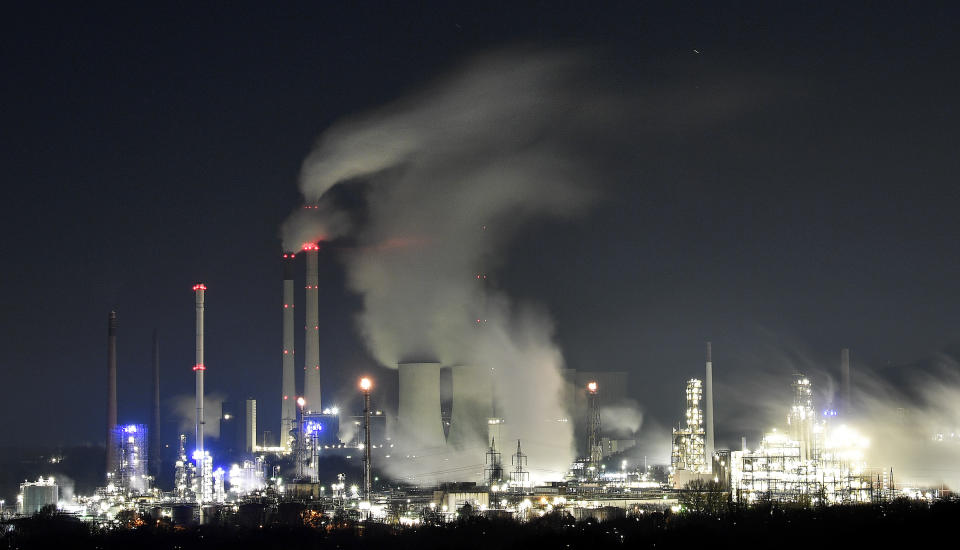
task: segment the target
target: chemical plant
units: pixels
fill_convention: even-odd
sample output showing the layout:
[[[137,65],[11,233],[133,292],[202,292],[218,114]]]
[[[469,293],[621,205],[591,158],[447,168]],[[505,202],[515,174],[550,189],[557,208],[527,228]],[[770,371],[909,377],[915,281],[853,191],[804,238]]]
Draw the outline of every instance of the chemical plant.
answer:
[[[153,370],[153,414],[149,424],[117,422],[117,312],[110,312],[108,322],[105,480],[93,494],[63,499],[54,477],[22,483],[16,513],[29,516],[51,505],[89,522],[112,526],[123,511],[165,519],[175,524],[203,524],[231,516],[262,523],[290,502],[299,506],[306,518],[341,517],[403,525],[451,521],[465,512],[521,521],[561,510],[577,518],[607,519],[660,510],[681,511],[690,493],[711,492],[732,503],[787,502],[810,505],[876,502],[902,497],[937,499],[946,493],[923,491],[895,482],[892,467],[871,461],[870,442],[851,425],[850,351],[841,351],[838,407],[817,408],[811,379],[799,372],[783,382],[792,389],[792,401],[782,403],[784,425],[768,432],[751,448],[744,437],[738,449],[716,448],[715,422],[714,377],[712,346],[707,342],[705,368],[676,391],[678,407],[683,403],[683,415],[671,433],[669,465],[628,464],[622,457],[636,442],[604,431],[601,411],[605,404],[626,398],[627,376],[625,372],[562,372],[567,410],[547,421],[573,424],[579,452],[565,472],[547,474],[525,451],[526,442],[511,432],[512,418],[504,414],[496,393],[495,369],[488,365],[448,365],[427,361],[398,363],[398,406],[395,415],[378,407],[374,399],[375,377],[359,377],[356,389],[363,411],[353,415],[335,406],[323,406],[319,324],[318,243],[303,245],[306,266],[304,375],[298,391],[295,368],[294,331],[295,253],[284,253],[282,291],[279,438],[259,438],[256,399],[225,403],[218,419],[205,408],[205,376],[218,376],[218,369],[206,362],[204,344],[205,283],[194,284],[195,357],[191,368],[195,384],[195,431],[178,435],[175,462],[160,464],[160,408],[158,339],[154,337]],[[206,423],[219,421],[219,443],[211,446]],[[172,487],[158,487],[161,468],[172,470]],[[331,457],[344,467],[341,473],[324,466]]]

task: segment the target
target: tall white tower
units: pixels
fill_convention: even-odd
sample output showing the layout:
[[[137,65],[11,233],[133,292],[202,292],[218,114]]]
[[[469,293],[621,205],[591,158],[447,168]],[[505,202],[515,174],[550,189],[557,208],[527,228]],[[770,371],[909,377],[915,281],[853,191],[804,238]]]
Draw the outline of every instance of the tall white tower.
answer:
[[[306,253],[306,277],[305,298],[306,302],[305,327],[305,357],[304,366],[305,370],[304,385],[306,404],[306,410],[318,412],[321,410],[321,386],[319,368],[319,351],[318,276],[318,255],[319,247],[317,243],[307,243],[302,247]]]
[[[290,448],[291,440],[290,432],[296,427],[296,404],[294,322],[294,267],[295,253],[286,251],[283,255],[282,320],[282,376],[281,385],[282,393],[280,435],[279,441],[282,446]]]
[[[712,344],[708,341],[706,345],[705,388],[705,443],[704,447],[705,459],[705,467],[708,472],[712,472],[713,466],[713,456],[715,448],[714,433],[714,410],[713,395],[712,372]]]

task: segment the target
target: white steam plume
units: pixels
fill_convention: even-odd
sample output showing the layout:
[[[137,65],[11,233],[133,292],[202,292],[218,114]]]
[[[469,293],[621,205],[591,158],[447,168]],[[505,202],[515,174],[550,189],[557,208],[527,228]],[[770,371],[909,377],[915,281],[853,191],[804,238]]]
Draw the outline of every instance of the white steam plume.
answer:
[[[548,316],[534,308],[512,302],[504,293],[484,287],[484,274],[492,281],[509,239],[529,220],[544,217],[568,217],[583,212],[593,201],[598,178],[588,161],[576,153],[576,142],[596,133],[604,109],[576,83],[582,67],[574,56],[521,55],[483,58],[423,93],[367,115],[328,128],[302,166],[301,189],[307,202],[321,207],[296,213],[284,225],[284,243],[290,250],[321,236],[350,238],[359,245],[344,253],[350,287],[364,298],[358,325],[374,358],[389,368],[408,358],[432,358],[446,364],[488,365],[496,369],[497,413],[505,418],[509,440],[521,439],[535,478],[558,476],[567,470],[574,451],[572,424],[557,421],[567,416],[561,398],[563,357],[553,339],[553,326]],[[348,214],[332,206],[327,193],[337,185],[349,185],[356,180],[364,181],[366,210],[363,223],[345,223]],[[466,460],[482,464],[485,441],[479,441],[479,450]],[[433,471],[450,470],[451,456],[444,456]]]
[[[177,420],[178,426],[178,432],[190,436],[195,435],[196,421],[196,405],[195,396],[191,394],[183,394],[174,396],[169,399],[170,409]],[[204,415],[205,419],[204,430],[205,437],[220,438],[220,422],[222,407],[225,397],[217,393],[206,393],[204,397]]]

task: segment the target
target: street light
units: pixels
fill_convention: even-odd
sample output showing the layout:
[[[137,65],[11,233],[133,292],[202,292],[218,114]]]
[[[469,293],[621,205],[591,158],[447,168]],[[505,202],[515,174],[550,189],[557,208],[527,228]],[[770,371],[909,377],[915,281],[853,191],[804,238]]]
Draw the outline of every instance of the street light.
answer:
[[[359,386],[364,396],[364,496],[367,501],[370,501],[371,485],[371,448],[370,425],[370,394],[372,387],[372,381],[367,377],[363,377],[359,382]]]

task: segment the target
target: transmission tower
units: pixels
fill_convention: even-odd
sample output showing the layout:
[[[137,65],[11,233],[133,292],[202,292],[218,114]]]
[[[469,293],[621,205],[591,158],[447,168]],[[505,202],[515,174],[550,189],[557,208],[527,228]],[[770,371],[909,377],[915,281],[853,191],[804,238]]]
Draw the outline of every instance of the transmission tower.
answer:
[[[494,440],[486,453],[484,476],[488,485],[492,485],[500,483],[503,478],[503,470],[501,460],[501,454],[496,448]]]
[[[515,486],[523,487],[527,487],[529,483],[529,472],[523,468],[527,465],[527,455],[522,453],[520,440],[518,439],[517,449],[516,453],[512,456],[512,463],[514,467],[512,475],[512,481]]]

